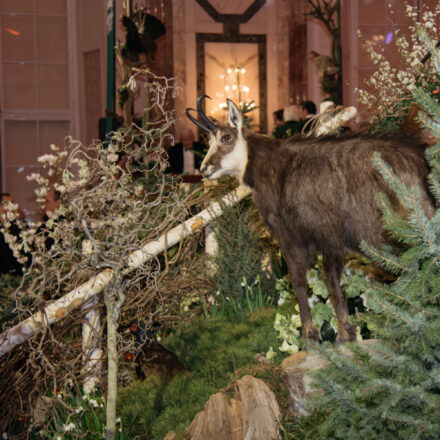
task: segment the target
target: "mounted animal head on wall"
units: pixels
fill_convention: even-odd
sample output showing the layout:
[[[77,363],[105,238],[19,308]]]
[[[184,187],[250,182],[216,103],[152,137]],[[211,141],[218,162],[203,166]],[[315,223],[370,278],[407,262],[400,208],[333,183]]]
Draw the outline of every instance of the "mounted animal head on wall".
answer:
[[[123,25],[126,29],[126,42],[124,47],[122,50],[122,54],[125,59],[132,62],[139,62],[141,54],[145,54],[146,60],[148,62],[153,62],[157,48],[155,40],[165,34],[166,30],[164,24],[157,18],[151,14],[147,13],[145,9],[140,9],[131,14],[130,17],[124,15],[121,20]]]
[[[244,134],[245,130],[243,122],[243,117],[239,109],[235,103],[227,98],[228,110],[228,123],[224,124],[212,120],[206,116],[202,109],[202,100],[208,95],[203,95],[198,98],[197,105],[197,109],[187,108],[186,113],[187,117],[196,125],[203,130],[209,132],[209,149],[200,169],[205,178],[209,180],[214,180],[226,175],[231,175],[241,180],[245,170],[247,162],[247,142]],[[202,123],[196,119],[191,115],[190,111],[196,111],[202,120]]]

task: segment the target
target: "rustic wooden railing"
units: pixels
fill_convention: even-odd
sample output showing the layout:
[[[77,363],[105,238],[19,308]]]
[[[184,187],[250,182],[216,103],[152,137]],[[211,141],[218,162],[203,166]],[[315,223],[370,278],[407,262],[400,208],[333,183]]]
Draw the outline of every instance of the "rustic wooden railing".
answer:
[[[16,347],[43,330],[48,326],[55,323],[76,309],[81,308],[85,309],[85,322],[82,334],[82,345],[85,363],[85,371],[89,372],[86,376],[84,388],[87,393],[94,387],[97,372],[102,358],[102,351],[96,337],[100,324],[100,316],[98,311],[92,309],[97,300],[96,296],[110,283],[114,275],[112,269],[106,269],[44,308],[0,335],[0,358]],[[251,190],[247,187],[241,186],[235,190],[223,197],[221,202],[213,202],[205,209],[193,217],[180,224],[161,236],[157,240],[147,243],[141,248],[130,254],[126,271],[128,273],[177,243],[210,223],[210,221],[222,214],[222,206],[232,206],[250,194]]]

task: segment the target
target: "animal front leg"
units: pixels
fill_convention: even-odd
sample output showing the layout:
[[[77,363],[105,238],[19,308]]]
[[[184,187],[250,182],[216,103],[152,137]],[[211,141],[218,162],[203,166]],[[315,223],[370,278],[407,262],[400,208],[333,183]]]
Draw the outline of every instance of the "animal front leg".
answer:
[[[342,267],[341,258],[325,255],[323,257],[323,267],[326,278],[329,285],[330,292],[330,296],[338,322],[338,328],[337,343],[343,343],[349,341],[356,341],[356,326],[350,324],[347,304],[340,282]]]
[[[280,247],[288,265],[292,284],[298,302],[302,327],[302,334],[304,339],[319,341],[320,335],[318,331],[313,324],[307,293],[308,287],[306,273],[308,268],[309,254],[306,249],[300,249],[292,247],[283,249],[283,246]]]

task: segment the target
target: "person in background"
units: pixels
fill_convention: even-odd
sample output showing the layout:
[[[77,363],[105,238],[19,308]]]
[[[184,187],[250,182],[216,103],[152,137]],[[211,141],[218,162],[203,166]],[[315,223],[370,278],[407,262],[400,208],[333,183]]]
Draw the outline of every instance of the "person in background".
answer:
[[[300,103],[300,131],[307,133],[311,128],[312,124],[310,119],[316,115],[317,110],[316,106],[313,101],[307,100]]]
[[[274,128],[272,132],[272,137],[276,139],[280,138],[281,131],[280,127],[281,127],[285,124],[284,117],[284,109],[280,109],[273,112],[273,116]]]
[[[286,139],[300,132],[301,129],[299,119],[300,121],[300,108],[296,105],[290,105],[283,110],[283,112],[285,123],[277,128],[275,133],[273,137],[279,139]]]
[[[168,156],[169,167],[167,171],[176,174],[200,174],[199,168],[202,162],[207,147],[201,142],[196,141],[192,130],[188,128],[184,128],[180,134],[180,141],[169,149]]]
[[[60,203],[61,193],[53,188],[50,188],[45,197],[45,201],[44,202],[42,215],[43,221],[47,221],[52,213],[60,206]]]

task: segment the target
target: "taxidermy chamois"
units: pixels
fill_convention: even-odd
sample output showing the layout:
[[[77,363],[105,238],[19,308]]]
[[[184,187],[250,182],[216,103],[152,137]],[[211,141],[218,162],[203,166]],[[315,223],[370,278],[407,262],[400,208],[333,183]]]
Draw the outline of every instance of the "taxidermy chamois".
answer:
[[[228,124],[223,126],[207,117],[200,106],[205,95],[198,98],[197,110],[202,122],[195,119],[187,108],[186,114],[198,127],[209,132],[210,146],[200,170],[208,180],[217,179],[224,175],[232,175],[253,189],[253,199],[265,222],[278,242],[289,269],[291,280],[299,305],[304,338],[319,340],[319,333],[313,325],[307,295],[306,273],[310,266],[312,254],[321,252],[323,256],[323,266],[338,324],[337,342],[355,340],[356,327],[349,324],[347,304],[340,283],[344,255],[358,251],[362,240],[378,248],[387,238],[382,223],[381,213],[374,198],[379,191],[386,195],[395,209],[399,209],[398,198],[375,168],[371,159],[374,152],[379,152],[383,160],[391,166],[395,173],[408,188],[414,186],[420,190],[422,207],[429,218],[434,213],[433,201],[427,190],[426,178],[429,171],[424,156],[424,148],[412,139],[403,136],[385,137],[362,135],[297,139],[291,138],[283,142],[247,130],[243,125],[243,119],[238,107],[228,99]]]

